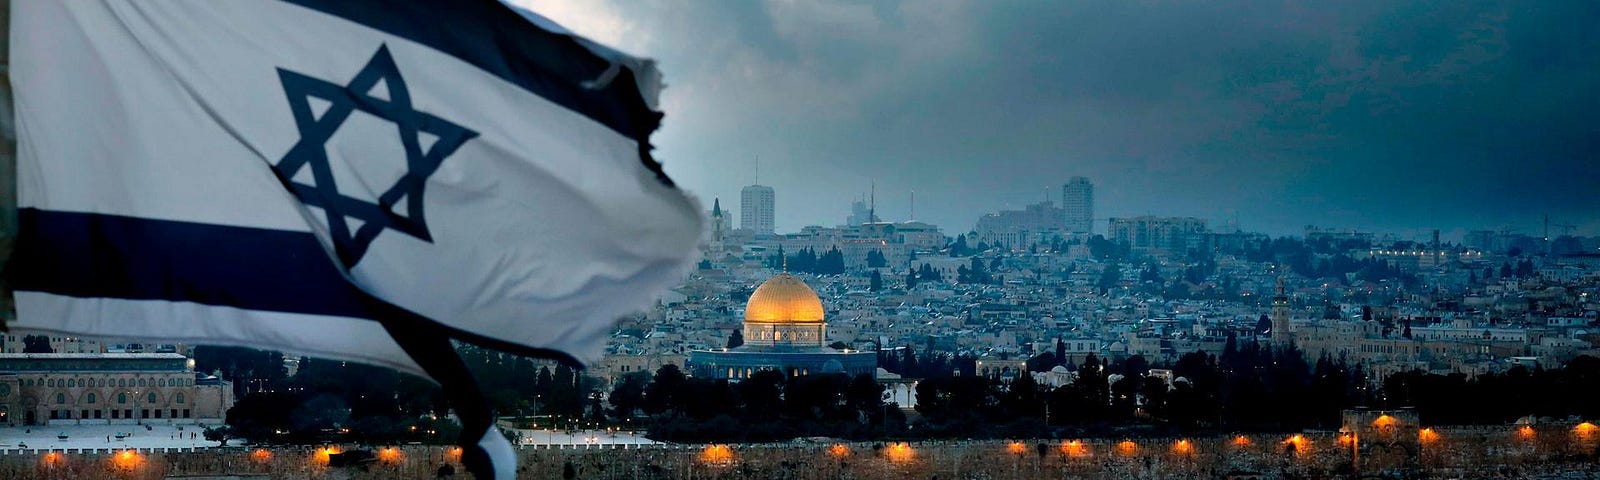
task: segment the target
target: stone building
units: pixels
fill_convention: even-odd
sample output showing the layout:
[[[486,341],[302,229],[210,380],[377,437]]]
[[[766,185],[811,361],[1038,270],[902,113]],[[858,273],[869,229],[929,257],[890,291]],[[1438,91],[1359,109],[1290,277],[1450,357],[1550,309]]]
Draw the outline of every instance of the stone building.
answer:
[[[196,374],[188,357],[173,353],[70,353],[30,354],[0,353],[0,425],[120,424],[176,424],[221,422],[234,403],[232,384],[214,377]]]

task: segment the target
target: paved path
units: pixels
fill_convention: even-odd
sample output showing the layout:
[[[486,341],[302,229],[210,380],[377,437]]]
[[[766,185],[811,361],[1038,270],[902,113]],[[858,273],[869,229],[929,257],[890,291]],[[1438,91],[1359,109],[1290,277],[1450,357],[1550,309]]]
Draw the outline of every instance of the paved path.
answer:
[[[0,449],[30,448],[36,449],[90,448],[173,448],[210,447],[217,446],[217,442],[205,440],[203,436],[204,426],[191,425],[151,425],[148,430],[145,425],[80,425],[13,427],[0,427]],[[62,441],[57,436],[63,434],[69,437]],[[115,437],[119,434],[127,434],[122,440]]]

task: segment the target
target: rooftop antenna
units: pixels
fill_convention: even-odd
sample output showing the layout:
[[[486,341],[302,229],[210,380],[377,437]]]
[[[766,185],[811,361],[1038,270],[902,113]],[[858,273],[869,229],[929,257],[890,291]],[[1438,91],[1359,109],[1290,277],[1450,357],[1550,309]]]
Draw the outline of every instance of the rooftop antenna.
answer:
[[[875,180],[870,183],[870,198],[868,223],[877,223],[877,218],[875,214]]]
[[[915,221],[915,191],[911,189],[910,194],[910,219],[908,220]]]
[[[753,185],[759,185],[759,154],[756,154],[754,160],[754,178]]]

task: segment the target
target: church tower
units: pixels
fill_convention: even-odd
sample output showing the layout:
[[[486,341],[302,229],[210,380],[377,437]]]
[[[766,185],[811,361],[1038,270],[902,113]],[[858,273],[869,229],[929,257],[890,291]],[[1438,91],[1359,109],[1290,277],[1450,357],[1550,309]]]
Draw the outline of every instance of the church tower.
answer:
[[[713,208],[710,215],[711,218],[712,236],[711,240],[713,248],[720,250],[724,240],[723,236],[727,228],[726,218],[724,213],[720,206],[720,198],[715,198]]]
[[[1294,340],[1290,330],[1289,305],[1284,283],[1284,278],[1279,276],[1276,283],[1276,294],[1272,300],[1271,323],[1271,339],[1273,346],[1281,348],[1286,346]]]

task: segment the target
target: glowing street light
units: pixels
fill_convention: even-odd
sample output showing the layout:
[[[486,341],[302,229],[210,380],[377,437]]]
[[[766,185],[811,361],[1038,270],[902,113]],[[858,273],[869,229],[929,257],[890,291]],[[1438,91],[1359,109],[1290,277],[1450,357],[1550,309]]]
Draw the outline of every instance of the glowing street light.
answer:
[[[885,451],[885,454],[891,463],[900,464],[908,463],[914,460],[915,452],[904,442],[891,443]]]
[[[843,444],[833,444],[828,450],[829,455],[835,458],[843,458],[848,457],[851,453],[849,447]]]
[[[1085,457],[1090,455],[1090,451],[1087,445],[1078,440],[1070,440],[1063,443],[1060,448],[1063,454],[1069,457]]]

